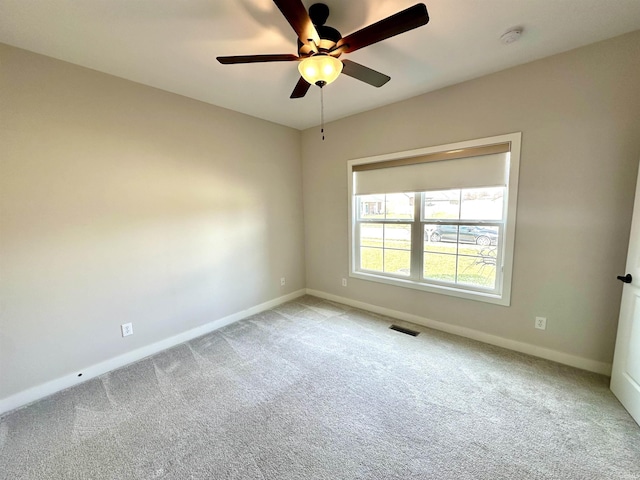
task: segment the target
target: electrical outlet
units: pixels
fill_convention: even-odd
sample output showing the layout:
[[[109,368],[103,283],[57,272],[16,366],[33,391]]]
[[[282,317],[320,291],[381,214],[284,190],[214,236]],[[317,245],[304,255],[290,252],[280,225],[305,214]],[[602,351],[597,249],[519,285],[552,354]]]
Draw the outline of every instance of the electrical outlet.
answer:
[[[535,317],[535,328],[537,329],[546,330],[546,325],[547,319],[544,317]]]
[[[126,323],[128,324],[123,324],[121,325],[122,337],[125,337],[133,334],[133,328],[132,323]]]
[[[286,284],[286,279],[285,277],[281,277],[280,282],[281,286],[285,286]]]
[[[347,287],[347,280],[346,278],[342,278],[342,285],[343,287]]]

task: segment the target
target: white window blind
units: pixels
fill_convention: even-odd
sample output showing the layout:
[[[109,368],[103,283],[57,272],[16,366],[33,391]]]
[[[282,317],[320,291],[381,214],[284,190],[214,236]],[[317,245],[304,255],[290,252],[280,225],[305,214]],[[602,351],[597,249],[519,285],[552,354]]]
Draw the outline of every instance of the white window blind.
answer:
[[[405,159],[389,162],[372,163],[361,167],[354,167],[354,195],[363,195],[387,193],[414,192],[460,188],[475,188],[506,185],[508,177],[509,153],[507,151],[502,153],[494,153],[461,158],[443,159],[424,157]]]

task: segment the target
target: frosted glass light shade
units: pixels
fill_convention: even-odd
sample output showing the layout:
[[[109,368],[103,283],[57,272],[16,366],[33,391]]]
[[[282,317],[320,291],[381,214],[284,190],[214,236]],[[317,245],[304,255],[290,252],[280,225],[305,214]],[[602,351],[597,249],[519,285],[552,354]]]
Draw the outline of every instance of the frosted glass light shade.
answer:
[[[343,67],[342,61],[330,55],[320,53],[312,56],[301,61],[298,66],[299,71],[302,77],[309,83],[313,85],[315,84],[322,86],[334,82],[341,72]]]

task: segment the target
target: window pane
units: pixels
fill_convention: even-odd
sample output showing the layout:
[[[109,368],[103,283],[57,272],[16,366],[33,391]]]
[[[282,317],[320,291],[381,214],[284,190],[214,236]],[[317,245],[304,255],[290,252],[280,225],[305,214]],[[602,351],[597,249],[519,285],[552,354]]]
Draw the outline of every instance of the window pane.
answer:
[[[466,284],[478,287],[490,288],[491,289],[495,288],[496,276],[496,250],[494,246],[483,250],[484,255],[472,257],[460,256],[458,260],[458,283]]]
[[[361,219],[383,219],[384,217],[385,195],[362,195],[358,197],[359,213]]]
[[[456,274],[456,255],[425,253],[424,258],[424,269],[423,274],[425,278],[432,279],[440,281],[455,282]]]
[[[472,244],[477,245],[481,247],[497,245],[499,232],[499,227],[495,226],[485,226],[480,225],[476,226],[459,226],[460,232],[459,243]]]
[[[360,269],[389,273],[410,276],[411,254],[411,225],[402,224],[360,223]]]
[[[428,224],[423,226],[425,231],[424,256],[425,260],[424,277],[437,280],[486,288],[493,289],[496,283],[496,267],[497,241],[500,227]]]
[[[457,254],[457,231],[458,227],[453,225],[424,225],[424,252]]]
[[[459,226],[453,225],[430,225],[428,224],[424,226],[425,232],[425,250],[434,250],[435,246],[449,243],[472,244],[472,245],[485,246],[497,245],[499,232],[499,227],[495,226],[471,225],[463,225]],[[436,251],[442,251],[439,247]]]
[[[410,274],[410,266],[411,262],[410,255],[410,251],[402,250],[384,249],[384,272],[409,276]]]
[[[432,191],[424,193],[424,211],[423,215],[425,219],[459,219],[460,203],[460,190],[446,190],[444,191]]]
[[[375,223],[368,224],[363,222],[360,226],[360,245],[363,246],[379,247],[383,247],[383,224]]]
[[[497,247],[493,246],[486,247],[484,246],[472,244],[458,244],[458,254],[468,256],[475,256],[479,257],[483,255],[489,251],[489,249],[495,251]]]
[[[360,264],[361,269],[383,272],[383,249],[379,248],[361,247],[360,252],[361,266]]]
[[[414,193],[399,193],[395,194],[386,194],[386,219],[390,219],[395,220],[399,219],[404,220],[412,220],[414,216]]]
[[[467,220],[502,220],[503,216],[503,207],[504,187],[494,187],[490,188],[470,189],[462,190],[461,213],[460,218]]]
[[[411,225],[403,224],[393,225],[395,224],[384,224],[384,248],[389,248],[407,250],[411,250]]]
[[[430,241],[438,243],[439,242],[458,242],[459,227],[455,225],[436,225],[434,229],[430,233]]]

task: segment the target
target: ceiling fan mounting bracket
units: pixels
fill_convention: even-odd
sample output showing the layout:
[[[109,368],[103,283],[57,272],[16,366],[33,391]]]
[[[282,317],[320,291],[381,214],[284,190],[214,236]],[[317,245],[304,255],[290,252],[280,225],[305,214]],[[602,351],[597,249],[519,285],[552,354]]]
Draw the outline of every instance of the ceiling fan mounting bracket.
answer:
[[[298,38],[298,53],[300,57],[311,56],[318,53],[330,53],[335,57],[339,57],[343,52],[336,49],[337,44],[342,38],[341,33],[336,29],[325,24],[330,12],[329,8],[326,4],[320,3],[316,3],[309,7],[309,17],[313,24],[320,40],[318,44],[310,37],[305,44]]]
[[[326,4],[322,3],[315,3],[309,7],[309,16],[312,22],[316,27],[321,26],[325,24],[330,12],[329,8]]]

